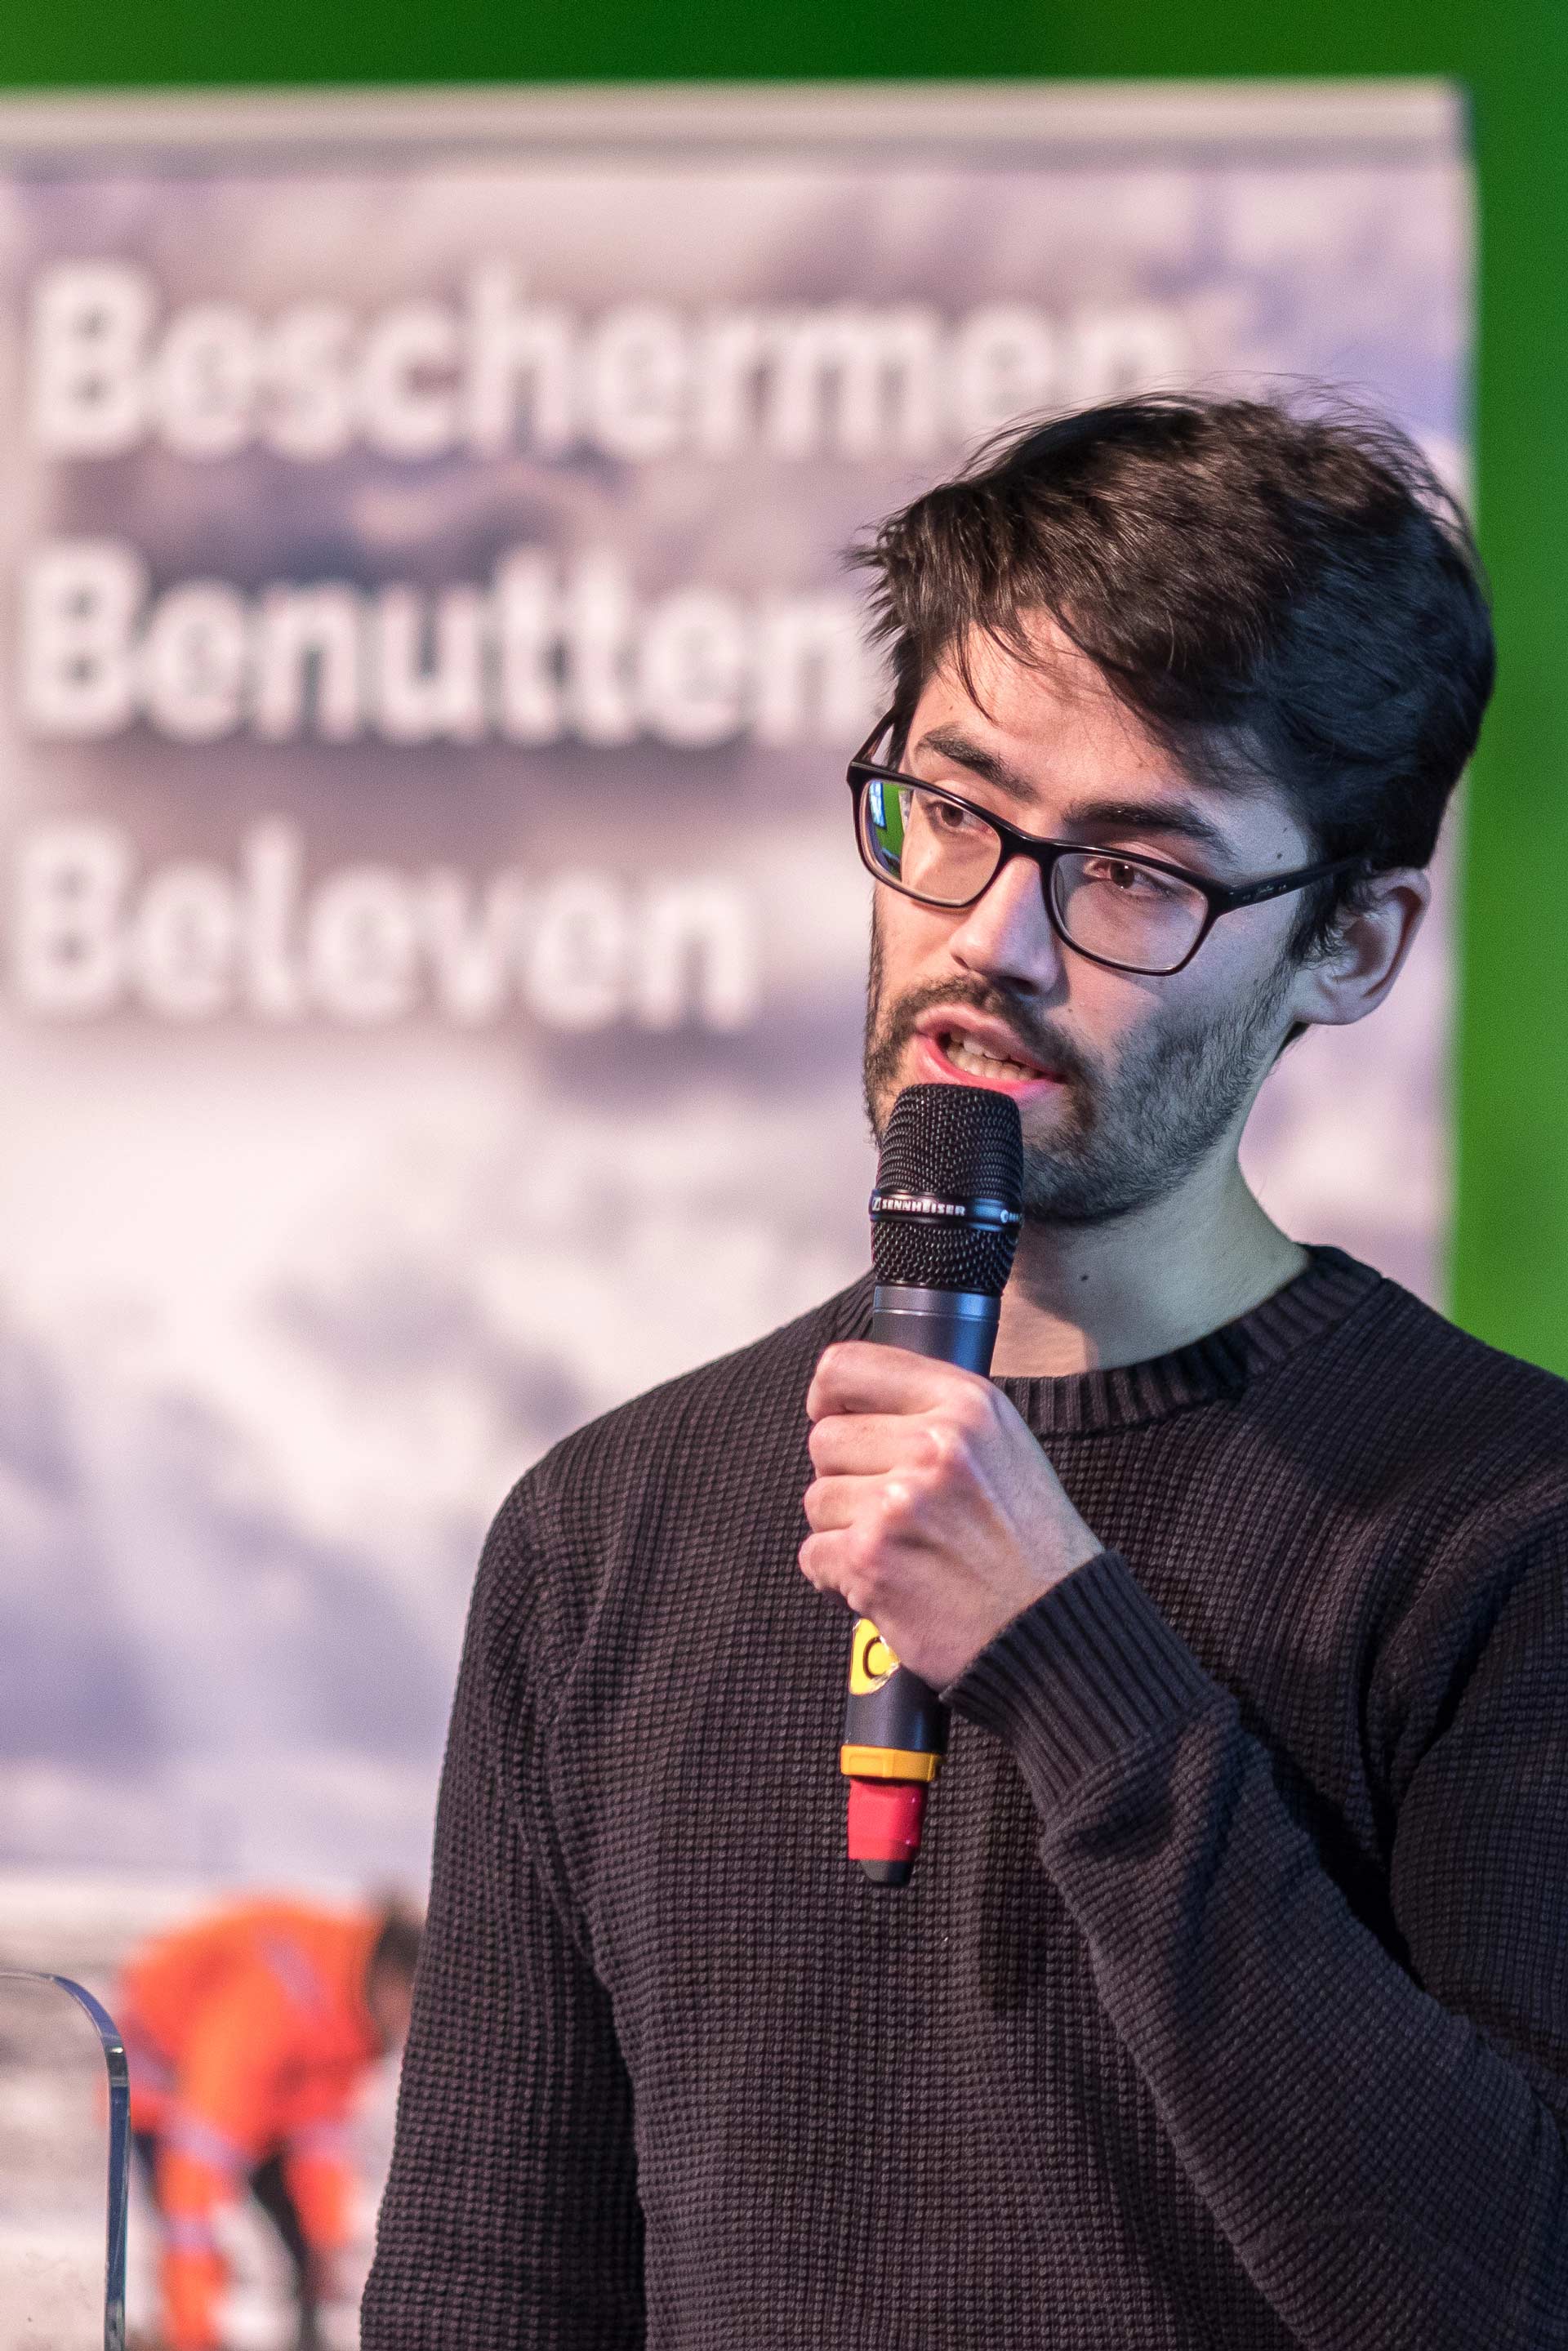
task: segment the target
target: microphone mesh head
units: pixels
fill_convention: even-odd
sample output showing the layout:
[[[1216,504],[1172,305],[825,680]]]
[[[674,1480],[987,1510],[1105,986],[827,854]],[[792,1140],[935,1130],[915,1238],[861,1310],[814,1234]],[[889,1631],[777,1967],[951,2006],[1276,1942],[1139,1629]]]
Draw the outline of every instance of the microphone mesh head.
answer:
[[[977,1087],[929,1082],[906,1088],[894,1102],[882,1144],[877,1175],[877,1193],[896,1192],[960,1203],[989,1200],[1021,1213],[1023,1165],[1021,1130],[1017,1104],[1004,1093]],[[873,1216],[873,1261],[877,1282],[999,1296],[1006,1283],[1017,1243],[1017,1226],[999,1231],[885,1211]]]

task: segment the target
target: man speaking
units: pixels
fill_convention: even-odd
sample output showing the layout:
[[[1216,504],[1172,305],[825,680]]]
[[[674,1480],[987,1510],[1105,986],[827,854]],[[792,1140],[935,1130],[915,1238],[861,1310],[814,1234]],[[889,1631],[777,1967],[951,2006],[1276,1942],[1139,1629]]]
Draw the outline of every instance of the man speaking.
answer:
[[[1568,2336],[1568,1387],[1467,1337],[1367,1266],[1281,1233],[1242,1180],[1237,1148],[1257,1088],[1296,1032],[1373,1013],[1395,983],[1429,899],[1426,868],[1490,690],[1492,640],[1468,531],[1414,449],[1390,428],[1260,403],[1162,398],[1112,405],[1021,431],[885,524],[865,552],[895,684],[892,711],[850,769],[859,851],[877,879],[865,1063],[873,1126],[912,1082],[1003,1090],[1022,1117],[1024,1217],[989,1379],[867,1339],[869,1280],[748,1349],[630,1404],[558,1446],[503,1505],[478,1577],[442,1791],[431,1914],[363,2337],[367,2351],[1551,2351]],[[956,1712],[950,1755],[912,1882],[891,1892],[846,1862],[838,1750],[848,1603]]]

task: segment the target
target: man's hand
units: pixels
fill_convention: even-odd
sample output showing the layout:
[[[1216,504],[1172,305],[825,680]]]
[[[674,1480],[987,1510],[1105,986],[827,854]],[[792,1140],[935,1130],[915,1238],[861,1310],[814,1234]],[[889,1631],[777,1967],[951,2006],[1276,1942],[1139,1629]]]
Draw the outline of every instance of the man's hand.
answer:
[[[1041,1448],[1014,1407],[984,1378],[904,1350],[863,1342],[830,1346],[818,1364],[807,1397],[815,1480],[804,1498],[810,1534],[800,1551],[800,1570],[818,1590],[841,1593],[856,1614],[870,1617],[901,1661],[936,1688],[953,1681],[1006,1623],[1103,1547],[1073,1509]]]

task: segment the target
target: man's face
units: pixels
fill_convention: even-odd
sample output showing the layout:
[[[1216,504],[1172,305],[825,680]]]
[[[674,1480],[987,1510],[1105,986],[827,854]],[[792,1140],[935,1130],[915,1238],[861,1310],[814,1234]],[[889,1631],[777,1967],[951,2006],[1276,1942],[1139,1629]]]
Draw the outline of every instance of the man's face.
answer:
[[[957,911],[925,907],[884,887],[875,891],[864,1075],[869,1113],[879,1138],[896,1094],[910,1082],[943,1081],[998,1088],[1017,1101],[1024,1130],[1026,1211],[1035,1223],[1098,1223],[1161,1199],[1214,1152],[1233,1150],[1254,1095],[1292,1023],[1292,986],[1300,974],[1287,946],[1301,904],[1295,894],[1223,915],[1186,969],[1159,978],[1107,969],[1068,949],[1051,929],[1037,866],[1020,858],[1005,864],[976,905]],[[946,664],[929,681],[917,705],[902,768],[920,779],[946,786],[1032,834],[1146,852],[1220,882],[1258,879],[1311,862],[1316,851],[1272,789],[1227,792],[1192,783],[1051,625],[1041,622],[1042,666],[1027,666],[981,640],[973,663],[978,704]]]

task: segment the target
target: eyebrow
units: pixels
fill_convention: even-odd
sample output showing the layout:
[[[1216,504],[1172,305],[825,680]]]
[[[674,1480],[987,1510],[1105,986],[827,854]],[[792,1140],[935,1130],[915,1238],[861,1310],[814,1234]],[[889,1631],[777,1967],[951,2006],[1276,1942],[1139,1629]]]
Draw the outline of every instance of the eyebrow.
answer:
[[[1162,834],[1186,841],[1203,848],[1226,863],[1233,862],[1234,851],[1225,832],[1190,803],[1179,800],[1154,803],[1110,799],[1084,801],[1064,811],[1063,824],[1075,829],[1091,831],[1134,831]]]
[[[1200,846],[1228,864],[1233,861],[1232,845],[1224,831],[1190,801],[1177,799],[1154,802],[1103,797],[1077,803],[1063,813],[1063,825],[1083,831],[1134,831],[1167,836]],[[1027,803],[1036,798],[1036,787],[1025,775],[955,727],[940,726],[925,731],[915,750],[932,751],[980,778],[1014,803]]]
[[[1023,774],[953,726],[938,726],[927,730],[915,747],[915,755],[929,749],[985,780],[1009,799],[1023,804],[1035,797],[1035,787]]]

